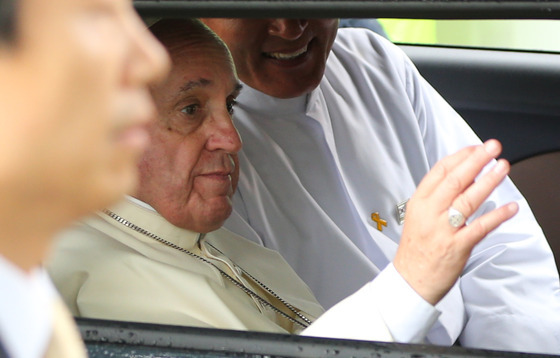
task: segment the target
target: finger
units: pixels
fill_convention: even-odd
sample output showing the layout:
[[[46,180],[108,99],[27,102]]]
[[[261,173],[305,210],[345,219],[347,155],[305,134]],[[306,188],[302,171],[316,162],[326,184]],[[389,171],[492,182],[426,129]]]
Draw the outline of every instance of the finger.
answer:
[[[464,227],[455,234],[456,241],[464,245],[464,249],[469,251],[468,253],[489,233],[506,221],[512,218],[517,213],[519,208],[517,202],[512,202],[481,216],[468,225]]]
[[[460,212],[466,217],[471,216],[488,197],[492,192],[505,178],[509,172],[510,166],[506,159],[500,159],[492,169],[470,186],[452,202],[451,206]]]
[[[482,146],[476,146],[469,156],[448,173],[439,186],[434,189],[432,196],[435,202],[439,203],[446,210],[450,206],[457,196],[473,183],[475,179],[486,165],[501,152],[501,144],[496,140],[489,140]]]
[[[466,160],[475,151],[478,146],[470,146],[464,148],[453,154],[445,157],[436,163],[436,164],[424,178],[418,186],[417,191],[424,196],[429,196],[433,191],[436,188],[441,184],[445,177],[447,177],[451,171]],[[491,139],[484,143],[484,146],[487,147],[487,151],[491,152],[495,152],[495,156],[497,156],[501,150],[501,144],[496,140]]]
[[[417,196],[424,197],[430,196],[437,186],[441,184],[441,183],[455,167],[466,160],[472,153],[475,150],[476,146],[470,146],[462,149],[455,153],[444,158],[437,162],[434,166],[422,180],[417,188]]]

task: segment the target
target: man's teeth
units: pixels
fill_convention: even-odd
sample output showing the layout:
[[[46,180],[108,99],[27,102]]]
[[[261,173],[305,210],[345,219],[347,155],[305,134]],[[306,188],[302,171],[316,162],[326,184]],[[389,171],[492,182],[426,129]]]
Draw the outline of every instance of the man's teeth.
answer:
[[[307,51],[307,46],[305,46],[305,47],[295,52],[291,53],[287,53],[273,52],[267,53],[267,56],[271,57],[271,58],[283,60],[288,60],[293,59],[301,55]]]

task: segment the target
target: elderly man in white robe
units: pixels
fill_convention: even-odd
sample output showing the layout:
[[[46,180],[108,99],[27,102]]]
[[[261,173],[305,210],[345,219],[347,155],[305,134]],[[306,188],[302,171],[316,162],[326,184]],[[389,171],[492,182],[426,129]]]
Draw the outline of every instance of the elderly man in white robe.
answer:
[[[220,228],[232,211],[231,198],[238,182],[237,152],[241,149],[241,141],[231,119],[237,96],[241,89],[228,49],[214,33],[196,20],[160,20],[150,28],[169,51],[174,64],[168,80],[151,88],[158,109],[159,120],[150,125],[151,144],[139,164],[140,189],[122,203],[104,210],[64,234],[49,265],[49,272],[75,316],[242,330],[252,330],[340,338],[408,342],[423,342],[428,331],[439,315],[435,305],[455,283],[473,247],[489,232],[517,213],[517,203],[511,203],[492,209],[466,226],[464,218],[471,215],[508,173],[510,165],[504,160],[494,161],[502,149],[495,139],[481,145],[469,147],[443,160],[426,176],[409,202],[405,227],[396,257],[385,270],[355,293],[325,312],[307,287],[279,254]],[[488,168],[476,182],[475,178],[484,168]]]

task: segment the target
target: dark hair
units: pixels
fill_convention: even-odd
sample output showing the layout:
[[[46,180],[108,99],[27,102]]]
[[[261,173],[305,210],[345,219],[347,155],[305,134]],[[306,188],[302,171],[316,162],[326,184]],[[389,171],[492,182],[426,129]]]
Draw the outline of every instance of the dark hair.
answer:
[[[0,0],[0,42],[9,42],[13,41],[15,35],[16,19],[16,0]]]

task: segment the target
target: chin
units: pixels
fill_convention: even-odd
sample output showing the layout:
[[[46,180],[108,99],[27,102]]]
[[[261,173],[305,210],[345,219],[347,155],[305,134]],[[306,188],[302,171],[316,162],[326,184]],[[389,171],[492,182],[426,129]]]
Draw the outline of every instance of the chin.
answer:
[[[217,222],[208,222],[200,223],[193,229],[189,230],[193,231],[205,234],[216,230],[220,229],[225,221],[224,219],[223,221]]]
[[[206,233],[217,230],[222,227],[224,223],[230,215],[232,211],[231,206],[225,210],[216,209],[207,215],[201,217],[196,231],[202,233]]]

